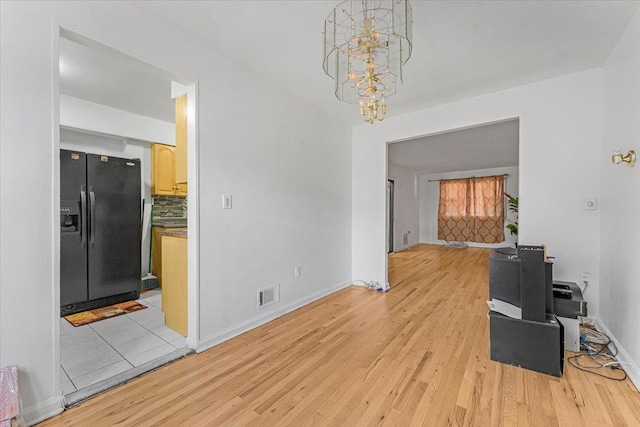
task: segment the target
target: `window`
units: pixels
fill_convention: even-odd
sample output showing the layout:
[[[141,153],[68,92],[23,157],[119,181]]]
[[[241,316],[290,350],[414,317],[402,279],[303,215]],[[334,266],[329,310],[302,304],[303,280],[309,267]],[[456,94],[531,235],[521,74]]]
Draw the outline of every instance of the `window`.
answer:
[[[449,241],[486,243],[500,243],[504,241],[504,204],[503,199],[504,175],[487,177],[446,180],[440,181],[440,194],[438,216],[438,239]]]

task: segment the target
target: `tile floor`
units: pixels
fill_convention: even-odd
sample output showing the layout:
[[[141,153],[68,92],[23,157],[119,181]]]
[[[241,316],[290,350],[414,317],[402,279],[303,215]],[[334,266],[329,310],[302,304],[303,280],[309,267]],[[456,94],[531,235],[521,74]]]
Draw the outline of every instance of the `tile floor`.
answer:
[[[186,346],[185,338],[164,325],[164,315],[161,310],[162,295],[160,289],[153,289],[140,296],[138,302],[149,307],[143,310],[86,325],[75,327],[61,317],[61,383],[64,395],[79,390],[182,348]]]

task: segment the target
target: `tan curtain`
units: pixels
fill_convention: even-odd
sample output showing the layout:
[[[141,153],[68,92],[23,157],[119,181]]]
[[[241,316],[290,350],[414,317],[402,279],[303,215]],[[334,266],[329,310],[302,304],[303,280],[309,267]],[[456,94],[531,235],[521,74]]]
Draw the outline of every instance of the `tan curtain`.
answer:
[[[491,176],[489,177],[458,179],[440,181],[440,195],[438,215],[438,239],[449,241],[486,243],[500,243],[504,241],[504,203],[503,198],[504,176]]]
[[[440,192],[438,216],[438,239],[442,240],[464,242],[470,241],[470,228],[468,222],[470,203],[468,203],[469,192],[468,179],[458,179],[456,180],[447,180],[440,181]]]

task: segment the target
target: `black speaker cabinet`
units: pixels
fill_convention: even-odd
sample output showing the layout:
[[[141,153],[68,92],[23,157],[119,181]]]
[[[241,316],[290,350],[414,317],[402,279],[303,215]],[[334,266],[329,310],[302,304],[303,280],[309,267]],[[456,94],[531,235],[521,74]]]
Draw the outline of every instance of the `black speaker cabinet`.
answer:
[[[547,314],[545,320],[541,322],[511,318],[495,312],[490,312],[490,356],[491,360],[559,377],[563,375],[564,359],[564,328],[554,314]]]
[[[518,257],[520,260],[520,277],[521,299],[522,319],[540,322],[544,322],[546,317],[546,300],[548,293],[546,288],[548,284],[550,293],[549,298],[552,305],[552,282],[546,283],[545,266],[545,256],[544,247],[538,246],[520,246],[518,249]]]
[[[518,250],[514,248],[499,248],[492,251],[489,261],[489,267],[490,299],[497,299],[522,308],[521,260],[518,254]],[[526,311],[529,316],[531,310],[538,306],[537,319],[544,319],[539,310],[541,303],[540,298],[544,299],[544,306],[543,313],[553,313],[554,308],[553,301],[552,268],[554,263],[539,258],[540,252],[534,251],[527,251],[525,255],[527,264],[534,270],[538,270],[540,261],[544,266],[544,278],[540,280],[539,270],[536,279],[541,282],[533,282],[531,278],[527,278],[524,282],[527,295],[532,292],[537,294],[532,306],[528,305]]]

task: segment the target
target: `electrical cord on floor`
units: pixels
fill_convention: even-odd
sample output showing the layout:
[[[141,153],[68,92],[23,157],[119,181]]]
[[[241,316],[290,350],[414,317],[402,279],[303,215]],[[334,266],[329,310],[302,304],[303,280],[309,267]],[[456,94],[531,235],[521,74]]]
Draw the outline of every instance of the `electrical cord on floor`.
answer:
[[[583,325],[580,329],[580,333],[582,338],[583,338],[583,342],[588,343],[607,344],[612,342],[607,335],[594,329],[594,327],[592,326]]]
[[[615,359],[617,355],[618,351],[612,340],[605,334],[596,330],[590,325],[582,325],[580,329],[581,337],[580,336],[581,348],[584,352],[567,358],[569,364],[583,371],[616,381],[624,381],[627,377],[627,372],[620,366],[624,363],[619,362]],[[621,371],[622,375],[608,375],[601,372],[613,372],[615,371]],[[606,371],[597,371],[602,369]],[[609,368],[610,371],[605,370]]]
[[[626,371],[616,362],[615,361],[616,365],[604,366],[584,366],[577,361],[582,358],[590,355],[584,354],[579,354],[581,355],[571,356],[567,360],[570,364],[580,370],[587,372],[609,379],[617,381],[624,381],[627,377]],[[622,371],[622,376],[617,377],[609,375],[604,374],[600,372],[596,371],[596,369],[604,369],[608,368],[612,371]]]

